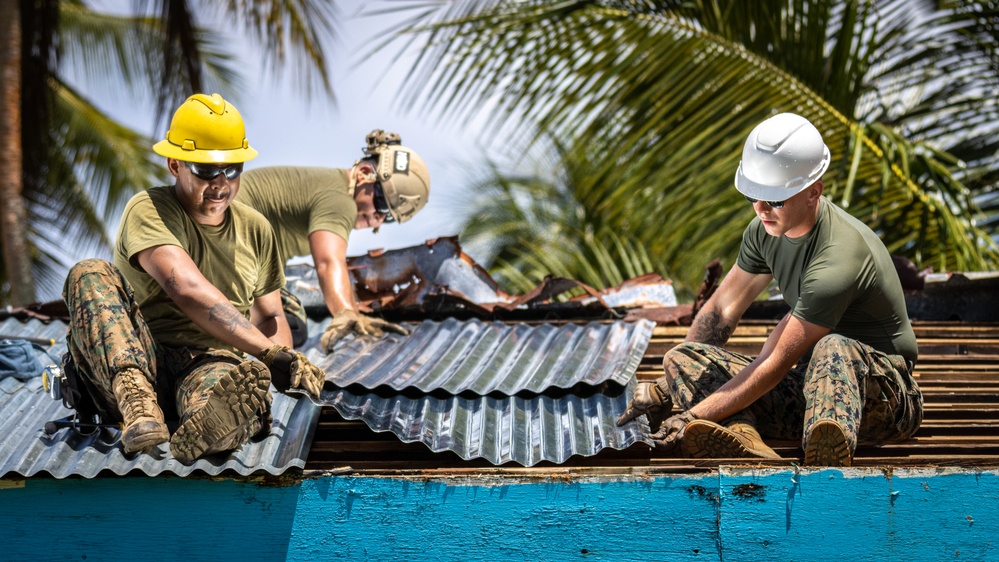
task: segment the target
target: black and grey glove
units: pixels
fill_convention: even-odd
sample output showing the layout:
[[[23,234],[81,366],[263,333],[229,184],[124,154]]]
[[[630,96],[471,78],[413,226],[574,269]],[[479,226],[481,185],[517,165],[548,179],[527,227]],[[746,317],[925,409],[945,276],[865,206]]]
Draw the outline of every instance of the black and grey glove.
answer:
[[[698,418],[688,411],[686,411],[669,418],[662,422],[660,429],[649,436],[653,442],[657,451],[664,453],[673,451],[682,440],[685,428],[688,423]]]
[[[662,422],[672,409],[672,400],[656,383],[648,382],[639,382],[634,390],[633,397],[626,410],[616,421],[617,426],[622,426],[641,415],[647,416],[651,431],[658,431]]]
[[[322,369],[312,364],[303,354],[288,347],[277,344],[261,352],[258,357],[271,370],[271,381],[278,390],[285,391],[291,388],[298,388],[304,390],[313,397],[318,399],[325,381],[325,374]]]
[[[344,309],[334,315],[333,319],[325,331],[320,341],[322,349],[327,353],[331,352],[336,342],[351,333],[361,336],[367,335],[381,337],[387,331],[397,333],[401,335],[407,335],[412,332],[406,327],[377,318],[361,314],[351,309]]]

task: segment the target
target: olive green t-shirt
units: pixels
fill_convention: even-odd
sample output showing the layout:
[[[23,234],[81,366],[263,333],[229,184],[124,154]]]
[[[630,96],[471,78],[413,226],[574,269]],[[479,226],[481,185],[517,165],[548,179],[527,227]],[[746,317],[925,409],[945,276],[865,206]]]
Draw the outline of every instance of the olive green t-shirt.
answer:
[[[242,176],[241,187],[236,199],[254,208],[269,220],[276,236],[279,253],[282,265],[292,257],[310,255],[309,234],[318,231],[329,231],[347,241],[356,221],[357,208],[349,187],[347,170],[333,168],[276,166],[255,169],[244,172]]]
[[[283,268],[278,260],[273,232],[264,217],[249,207],[238,202],[232,202],[222,224],[218,226],[200,225],[187,214],[176,197],[173,186],[152,188],[133,197],[126,206],[119,228],[114,253],[114,263],[134,289],[136,300],[154,338],[165,345],[209,347],[234,350],[200,328],[170,299],[156,280],[142,269],[136,256],[143,250],[162,245],[173,245],[184,249],[207,280],[224,294],[239,312],[249,319],[249,311],[255,299],[279,289],[285,285]]]
[[[834,333],[857,340],[887,354],[900,355],[914,362],[917,357],[916,339],[908,318],[901,284],[888,251],[875,233],[861,222],[823,197],[816,224],[809,233],[799,238],[775,237],[767,234],[759,218],[755,218],[745,230],[737,264],[748,273],[773,275],[793,315],[803,320],[828,328]]]

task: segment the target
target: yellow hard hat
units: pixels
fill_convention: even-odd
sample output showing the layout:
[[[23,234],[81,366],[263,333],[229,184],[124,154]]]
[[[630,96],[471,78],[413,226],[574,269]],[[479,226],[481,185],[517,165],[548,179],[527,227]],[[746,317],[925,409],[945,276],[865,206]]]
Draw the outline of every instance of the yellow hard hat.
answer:
[[[233,105],[216,93],[210,96],[203,94],[192,95],[178,108],[173,117],[165,139],[155,144],[152,149],[158,154],[170,158],[197,163],[216,164],[239,163],[249,161],[258,155],[257,151],[249,146],[242,117]]]
[[[429,172],[423,159],[411,149],[402,145],[399,135],[395,133],[389,133],[376,129],[367,135],[365,153],[378,159],[376,173],[392,215],[395,220],[401,223],[409,220],[426,205],[429,196],[430,184]]]

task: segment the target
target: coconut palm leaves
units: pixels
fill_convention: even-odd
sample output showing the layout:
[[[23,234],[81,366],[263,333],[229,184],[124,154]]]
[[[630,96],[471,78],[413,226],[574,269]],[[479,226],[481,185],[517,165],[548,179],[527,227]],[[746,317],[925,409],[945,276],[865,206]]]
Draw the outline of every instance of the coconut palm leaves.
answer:
[[[132,194],[164,179],[161,160],[151,153],[152,140],[122,125],[115,111],[104,113],[71,84],[83,85],[107,105],[133,111],[136,106],[155,107],[161,124],[190,93],[218,91],[238,98],[239,73],[233,68],[234,60],[224,47],[227,32],[238,33],[241,26],[262,46],[266,62],[277,72],[292,62],[301,89],[333,96],[324,47],[332,41],[336,13],[333,2],[301,0],[254,1],[234,0],[197,9],[187,0],[149,0],[133,4],[131,14],[115,15],[94,11],[82,0],[3,1],[1,19],[21,22],[22,57],[4,52],[3,65],[21,65],[20,103],[3,111],[2,124],[20,122],[20,133],[11,136],[23,151],[23,159],[3,159],[2,177],[23,177],[23,190],[4,191],[4,204],[25,202],[24,224],[4,225],[0,301],[23,305],[34,300],[35,278],[41,295],[58,296],[69,255],[106,255],[109,241],[106,226],[116,224],[123,204]],[[18,230],[30,233],[23,251],[7,252],[17,244]],[[212,22],[206,29],[198,25],[198,20]],[[22,264],[30,259],[30,271]]]
[[[493,122],[507,134],[562,139],[592,162],[585,181],[571,186],[573,197],[620,239],[646,248],[660,270],[689,286],[698,282],[709,259],[720,255],[731,265],[742,230],[753,213],[731,184],[744,140],[755,125],[776,112],[791,111],[806,116],[820,129],[835,158],[824,179],[828,196],[876,229],[891,250],[938,269],[969,270],[996,267],[999,255],[990,233],[974,223],[983,217],[974,200],[994,187],[998,165],[994,156],[999,148],[999,70],[995,63],[994,10],[987,2],[759,0],[754,1],[685,1],[453,2],[415,17],[410,28],[428,31],[428,48],[414,69],[410,99],[429,98],[430,106],[457,118],[472,119],[483,106],[490,107]],[[514,225],[492,228],[480,226],[467,232],[517,231]],[[569,214],[561,222],[578,227]],[[510,117],[526,116],[513,126]]]
[[[579,280],[591,286],[607,287],[657,269],[643,245],[620,235],[612,228],[602,222],[602,215],[586,200],[578,196],[589,189],[591,163],[585,159],[585,151],[568,149],[555,142],[554,146],[559,156],[538,176],[506,176],[496,169],[471,190],[477,195],[464,210],[469,219],[462,235],[468,241],[467,250],[494,264],[493,273],[502,285],[515,291],[526,292],[540,284],[548,274]]]

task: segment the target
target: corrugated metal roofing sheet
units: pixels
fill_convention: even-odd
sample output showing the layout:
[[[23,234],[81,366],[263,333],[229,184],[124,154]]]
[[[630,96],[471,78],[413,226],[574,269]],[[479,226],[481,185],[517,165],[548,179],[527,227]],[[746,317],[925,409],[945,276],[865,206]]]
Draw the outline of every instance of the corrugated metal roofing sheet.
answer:
[[[574,455],[591,456],[605,448],[624,449],[639,441],[651,444],[647,422],[641,418],[618,429],[615,424],[616,417],[625,410],[633,388],[633,383],[626,386],[607,384],[586,395],[578,394],[515,396],[437,396],[427,395],[412,397],[397,394],[383,395],[372,393],[355,394],[345,389],[325,390],[322,396],[322,404],[334,407],[345,419],[362,419],[374,431],[390,431],[406,442],[422,442],[435,452],[451,450],[464,459],[483,458],[497,465],[512,461],[525,466],[532,466],[542,461],[562,463]]]
[[[497,391],[510,396],[522,391],[539,393],[551,388],[570,388],[580,383],[596,386],[609,380],[624,386],[633,377],[651,337],[654,323],[649,321],[551,325],[533,325],[448,319],[441,322],[423,321],[407,338],[391,334],[380,339],[358,338],[347,341],[327,357],[314,350],[309,357],[327,372],[327,380],[340,387],[359,384],[371,389],[386,385],[397,390],[414,387],[426,392],[442,389],[454,395],[469,391],[482,395]]]
[[[334,406],[345,418],[362,419],[375,431],[392,431],[404,441],[422,441],[434,451],[450,450],[465,458],[483,457],[496,465],[511,461],[530,466],[544,460],[559,463],[574,455],[592,455],[604,448],[625,448],[638,441],[647,441],[647,429],[635,423],[618,429],[613,420],[625,407],[631,392],[627,390],[652,334],[652,322],[569,324],[561,326],[449,320],[421,323],[410,337],[362,338],[346,342],[334,355],[322,356],[316,347],[322,326],[313,326],[308,355],[328,370],[329,380],[344,388],[356,382],[372,387],[417,388],[434,394],[418,396],[406,392],[385,396],[372,392],[355,395],[346,390],[325,391],[323,404]],[[303,467],[320,409],[309,400],[275,394],[274,406],[275,425],[270,436],[223,458],[203,459],[186,466],[173,459],[164,445],[152,454],[124,456],[119,444],[62,430],[50,438],[43,435],[43,424],[71,413],[46,395],[38,377],[23,383],[10,378],[0,381],[0,434],[7,436],[0,447],[0,474],[30,476],[44,472],[60,478],[72,475],[92,477],[105,470],[121,475],[137,469],[150,476],[168,472],[183,476],[199,470],[212,475],[231,469],[245,476],[261,469],[276,475],[290,467]],[[0,334],[24,337],[64,338],[65,324],[10,319],[0,324]],[[51,353],[58,357],[65,347],[57,344]],[[114,439],[118,431],[106,430]]]
[[[273,405],[274,422],[270,435],[261,441],[249,444],[231,455],[200,460],[187,466],[172,458],[164,444],[151,454],[124,455],[116,438],[117,430],[104,430],[114,440],[109,443],[102,440],[101,435],[83,436],[65,428],[46,438],[43,429],[46,422],[68,416],[71,412],[49,397],[42,387],[41,377],[35,377],[23,383],[13,378],[4,378],[0,385],[0,476],[15,474],[26,477],[41,473],[47,473],[57,478],[72,476],[93,477],[105,470],[121,475],[137,469],[151,476],[168,473],[186,476],[199,470],[212,476],[231,469],[244,476],[261,470],[277,475],[292,467],[304,468],[320,409],[312,401],[275,393]],[[66,325],[59,322],[44,324],[36,320],[22,323],[14,318],[0,323],[0,335],[22,337],[65,338]],[[58,357],[65,349],[64,343],[53,346],[52,355]]]

